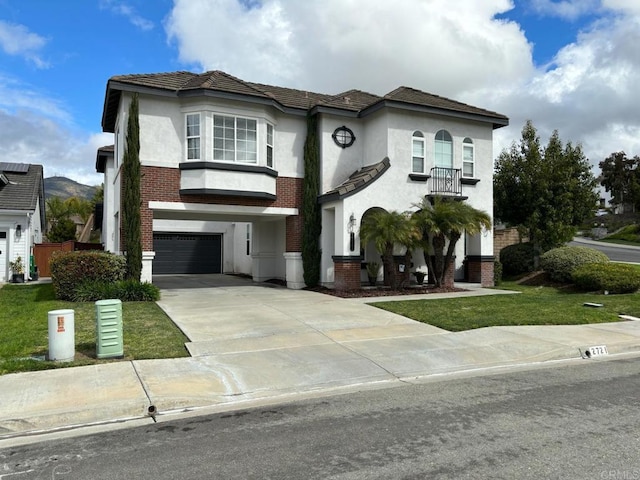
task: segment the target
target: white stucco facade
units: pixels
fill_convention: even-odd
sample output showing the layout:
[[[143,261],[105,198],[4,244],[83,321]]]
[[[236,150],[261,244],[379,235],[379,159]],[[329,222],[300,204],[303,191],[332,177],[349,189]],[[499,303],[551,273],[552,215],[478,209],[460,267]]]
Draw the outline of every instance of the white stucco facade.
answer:
[[[319,182],[322,228],[320,241],[322,252],[320,284],[334,287],[337,261],[367,261],[378,254],[366,245],[361,259],[359,226],[365,213],[373,208],[401,211],[416,210],[414,205],[433,193],[433,169],[436,165],[436,134],[445,130],[450,137],[452,164],[449,169],[456,185],[450,194],[492,214],[492,130],[508,123],[505,116],[410,89],[399,89],[383,98],[353,91],[343,98],[244,82],[221,72],[208,72],[199,76],[178,72],[158,75],[157,87],[147,76],[138,83],[136,76],[114,77],[108,85],[102,128],[115,134],[114,156],[104,164],[105,192],[103,227],[103,241],[108,251],[120,252],[120,169],[126,138],[128,107],[133,94],[139,94],[140,160],[143,171],[142,190],[144,278],[151,280],[158,257],[153,244],[158,234],[221,235],[221,272],[249,274],[257,281],[284,279],[291,288],[304,288],[301,248],[302,234],[302,191],[308,114],[318,118]],[[456,251],[456,276],[463,276],[462,263],[468,256],[483,258],[493,256],[493,236],[489,233],[460,241]],[[419,132],[424,140],[424,169],[417,175],[412,169],[413,132]],[[343,148],[333,137],[341,130],[351,132],[356,139]],[[363,185],[347,185],[356,172],[375,170]],[[424,269],[424,258],[419,250],[413,254],[414,268]],[[239,162],[237,154],[246,147],[251,155]],[[220,160],[222,150],[236,156],[234,160]],[[182,79],[190,85],[184,92],[177,86]],[[468,171],[472,151],[472,176]]]

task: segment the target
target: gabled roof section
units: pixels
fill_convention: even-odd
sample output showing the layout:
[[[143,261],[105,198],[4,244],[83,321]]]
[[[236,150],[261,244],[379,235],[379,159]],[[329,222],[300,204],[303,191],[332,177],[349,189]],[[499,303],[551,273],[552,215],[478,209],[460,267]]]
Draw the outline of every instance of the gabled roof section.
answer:
[[[271,105],[284,110],[289,109],[303,113],[315,109],[328,109],[337,114],[362,117],[388,106],[398,108],[467,118],[492,123],[494,128],[508,125],[508,118],[501,114],[407,87],[401,87],[389,93],[383,97],[355,89],[335,95],[330,95],[245,81],[221,71],[210,71],[198,74],[184,71],[166,73],[123,75],[111,77],[107,84],[102,122],[103,132],[114,132],[116,118],[122,92],[127,91],[179,97],[203,95],[216,96]]]
[[[114,145],[100,147],[97,151],[95,168],[98,173],[105,173],[106,163],[109,158],[113,158],[114,154]]]
[[[0,183],[0,213],[4,210],[15,210],[34,211],[38,205],[38,199],[40,199],[41,218],[44,219],[44,194],[43,167],[40,165],[28,164],[8,164],[11,165],[22,165],[26,167],[26,171],[4,171],[3,175],[8,180],[7,184]],[[18,167],[13,170],[20,170]]]
[[[318,200],[321,204],[337,200],[341,200],[354,194],[364,189],[380,177],[390,166],[390,159],[387,157],[380,162],[373,165],[363,167],[355,172],[344,182],[336,188],[320,196]]]
[[[324,106],[359,112],[364,109],[371,106],[380,101],[382,97],[359,90],[350,90],[331,97],[320,104]]]
[[[431,108],[436,110],[454,112],[458,114],[466,114],[494,119],[494,128],[508,125],[508,117],[496,112],[476,107],[460,102],[436,95],[412,88],[402,86],[384,96],[384,99],[388,101]]]

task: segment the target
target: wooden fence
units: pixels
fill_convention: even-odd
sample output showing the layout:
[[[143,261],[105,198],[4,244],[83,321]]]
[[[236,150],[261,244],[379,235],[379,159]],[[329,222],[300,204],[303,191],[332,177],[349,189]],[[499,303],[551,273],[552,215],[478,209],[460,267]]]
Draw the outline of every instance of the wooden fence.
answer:
[[[50,243],[34,244],[34,258],[35,264],[38,268],[38,273],[40,277],[49,277],[51,274],[49,266],[50,259],[54,252],[59,251],[99,250],[103,250],[102,244],[90,243],[82,243],[72,240],[60,243]]]

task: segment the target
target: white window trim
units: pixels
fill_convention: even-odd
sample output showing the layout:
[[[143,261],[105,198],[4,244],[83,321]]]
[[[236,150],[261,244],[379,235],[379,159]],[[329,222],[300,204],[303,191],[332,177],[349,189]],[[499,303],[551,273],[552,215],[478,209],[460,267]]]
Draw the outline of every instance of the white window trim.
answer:
[[[194,112],[190,113],[185,113],[185,138],[186,142],[185,149],[185,159],[188,161],[198,161],[202,159],[202,116],[200,112]],[[191,116],[198,116],[198,127],[199,135],[188,136],[188,118]],[[198,154],[197,158],[189,158],[189,140],[195,138],[199,139]]]
[[[411,137],[411,173],[421,174],[425,174],[426,170],[426,140],[423,133],[416,130],[413,133]],[[423,153],[421,157],[414,155],[414,142],[419,140],[422,144],[422,151]],[[422,158],[422,170],[420,171],[414,170],[414,158]],[[416,136],[415,133],[420,133],[422,136]]]
[[[453,142],[453,138],[450,132],[445,129],[441,129],[436,132],[433,138],[434,138],[434,164],[436,168],[454,168],[454,155]],[[449,165],[445,166],[439,164],[438,151],[437,146],[439,142],[442,143],[449,143],[451,146],[451,159]],[[437,136],[442,130],[448,135],[451,140],[438,140]]]
[[[233,114],[219,113],[214,112],[212,116],[211,131],[211,150],[213,161],[223,163],[236,163],[252,165],[260,165],[260,139],[259,130],[260,121],[258,118]],[[225,160],[215,159],[215,119],[217,115],[219,117],[234,118],[234,160]],[[237,160],[238,149],[237,146],[238,139],[237,130],[237,120],[240,119],[254,121],[256,125],[256,161],[241,161]]]
[[[275,150],[274,146],[275,140],[275,128],[273,124],[266,122],[266,129],[265,136],[266,152],[265,165],[269,168],[275,168]],[[271,165],[269,165],[269,149],[271,152]],[[269,129],[271,129],[271,144],[269,141]]]
[[[472,143],[467,143],[463,141],[462,146],[462,176],[466,178],[474,178],[476,172],[475,165],[475,145]],[[465,148],[471,148],[471,161],[467,161],[465,158]],[[472,175],[465,175],[465,164],[471,164],[472,168]],[[468,136],[464,139],[469,138]]]

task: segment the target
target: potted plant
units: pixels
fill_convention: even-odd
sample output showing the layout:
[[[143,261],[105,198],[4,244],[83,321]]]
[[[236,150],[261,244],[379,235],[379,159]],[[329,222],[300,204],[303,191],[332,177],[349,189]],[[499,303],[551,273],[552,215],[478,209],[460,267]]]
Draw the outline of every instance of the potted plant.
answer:
[[[422,285],[426,276],[426,273],[421,271],[417,271],[413,272],[413,274],[416,278],[416,282],[418,285]]]
[[[379,264],[376,262],[371,261],[366,264],[366,267],[369,284],[375,287],[377,280],[379,268]]]
[[[15,261],[9,261],[9,267],[12,273],[12,283],[24,283],[24,265],[21,256],[18,256]]]

